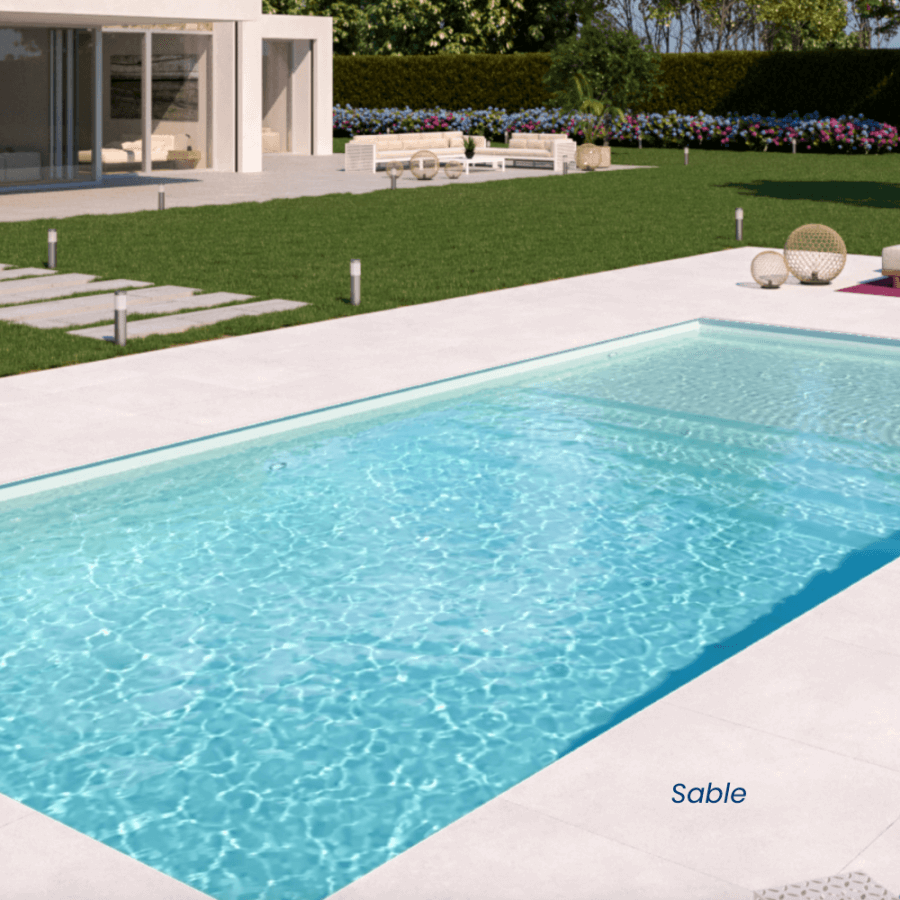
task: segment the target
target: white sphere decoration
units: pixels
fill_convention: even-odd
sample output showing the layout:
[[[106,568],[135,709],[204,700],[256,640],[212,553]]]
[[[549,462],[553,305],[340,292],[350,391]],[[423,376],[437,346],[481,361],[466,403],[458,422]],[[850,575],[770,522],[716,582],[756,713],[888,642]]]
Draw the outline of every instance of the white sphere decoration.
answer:
[[[782,254],[775,251],[764,251],[756,256],[751,263],[751,273],[755,281],[764,288],[771,289],[778,289],[788,278],[788,267]]]

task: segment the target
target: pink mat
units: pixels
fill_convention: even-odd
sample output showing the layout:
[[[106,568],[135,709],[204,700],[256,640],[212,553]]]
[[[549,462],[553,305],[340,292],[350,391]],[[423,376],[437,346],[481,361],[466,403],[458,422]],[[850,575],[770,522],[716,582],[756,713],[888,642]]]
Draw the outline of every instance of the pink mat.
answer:
[[[891,277],[885,277],[877,280],[842,289],[838,292],[846,292],[900,297],[900,290],[892,288],[893,280]]]

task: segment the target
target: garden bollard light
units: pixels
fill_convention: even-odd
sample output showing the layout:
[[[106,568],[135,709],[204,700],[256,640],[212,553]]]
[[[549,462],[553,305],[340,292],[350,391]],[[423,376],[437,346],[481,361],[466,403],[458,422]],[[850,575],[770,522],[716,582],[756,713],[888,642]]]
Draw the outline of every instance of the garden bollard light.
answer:
[[[565,176],[569,173],[569,164],[568,160],[564,160],[563,163],[563,167],[562,171]]]
[[[161,211],[165,210],[165,191],[164,186],[160,185],[158,189],[158,210]]]
[[[638,148],[639,150],[642,149],[642,138],[640,134],[638,137]]]
[[[792,137],[791,139],[792,147],[792,153],[796,155],[797,144],[796,137]]]
[[[351,259],[350,264],[351,286],[351,304],[359,307],[361,299],[361,261],[358,259]]]
[[[117,346],[126,346],[126,321],[127,317],[126,296],[125,292],[121,291],[115,291],[115,342]]]
[[[397,189],[397,175],[392,172],[390,175],[391,183],[391,189]]]
[[[736,241],[742,241],[743,237],[743,208],[736,208],[735,213],[735,219]]]
[[[56,229],[48,229],[48,262],[47,267],[50,269],[55,269],[57,264],[57,241],[58,237]]]
[[[689,155],[689,147],[685,145],[684,150],[684,165],[686,166],[688,165]]]

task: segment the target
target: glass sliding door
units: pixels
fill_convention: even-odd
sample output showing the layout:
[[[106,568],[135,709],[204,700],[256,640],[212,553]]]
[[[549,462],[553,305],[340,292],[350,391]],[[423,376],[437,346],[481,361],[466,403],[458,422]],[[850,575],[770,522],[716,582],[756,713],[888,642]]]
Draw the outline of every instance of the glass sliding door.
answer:
[[[74,29],[58,29],[0,28],[0,189],[22,185],[91,180],[90,165],[81,161],[85,129],[90,135],[93,119],[92,94],[81,90],[80,80],[84,78],[85,60],[89,71],[93,57],[93,42],[91,33]]]

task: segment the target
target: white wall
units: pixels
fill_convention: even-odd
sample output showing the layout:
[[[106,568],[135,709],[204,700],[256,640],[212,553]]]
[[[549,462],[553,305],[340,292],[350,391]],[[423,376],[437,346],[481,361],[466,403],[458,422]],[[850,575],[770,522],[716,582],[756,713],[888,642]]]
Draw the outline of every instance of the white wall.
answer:
[[[30,24],[49,27],[58,26],[63,19],[71,27],[87,27],[91,25],[107,25],[191,21],[230,21],[259,19],[261,5],[260,0],[153,0],[152,4],[145,0],[0,0],[0,18],[11,24]]]

